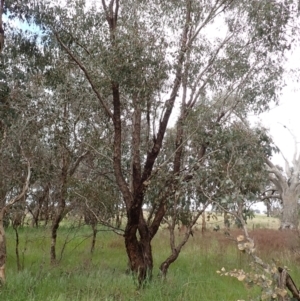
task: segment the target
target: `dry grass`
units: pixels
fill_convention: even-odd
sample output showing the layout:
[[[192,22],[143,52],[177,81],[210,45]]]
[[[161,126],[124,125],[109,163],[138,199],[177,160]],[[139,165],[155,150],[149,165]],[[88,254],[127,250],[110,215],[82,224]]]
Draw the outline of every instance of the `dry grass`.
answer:
[[[300,262],[300,234],[296,231],[281,231],[276,229],[258,228],[249,229],[249,234],[254,240],[256,248],[256,254],[263,259],[267,261],[275,260],[279,264],[290,266]],[[198,231],[194,232],[194,237],[190,240],[199,245],[202,251],[211,252],[212,246],[212,241],[217,240],[217,248],[214,253],[227,254],[231,252],[236,248],[236,244],[235,240],[237,236],[244,233],[241,229],[233,228],[230,231],[230,236],[226,235],[222,229],[220,231],[216,232],[209,229],[204,232]]]
[[[295,262],[300,263],[300,233],[296,231],[282,231],[278,230],[280,225],[280,219],[273,217],[268,217],[265,215],[257,215],[246,223],[250,235],[254,240],[256,248],[256,254],[263,259],[267,261],[274,260],[283,265],[294,265]],[[224,225],[224,218],[221,214],[210,218],[206,223],[206,231],[202,231],[202,218],[199,219],[194,231],[194,237],[190,239],[188,244],[191,245],[196,244],[199,248],[199,252],[212,252],[213,241],[217,241],[217,247],[213,252],[221,254],[231,252],[236,248],[234,239],[244,232],[233,225],[230,228],[230,236],[227,235]],[[180,229],[178,232],[178,239],[184,234],[184,229]],[[212,231],[216,225],[219,225],[220,229],[219,231]],[[166,234],[165,239],[168,239]]]
[[[108,245],[107,243],[108,248],[113,249],[119,249],[123,250],[125,248],[124,245],[124,239],[120,236],[115,236],[115,237],[111,239],[112,240],[108,242]]]
[[[248,220],[248,225],[249,229],[266,229],[264,228],[271,229],[279,229],[280,223],[280,222],[279,218],[273,217],[268,217],[265,215],[255,215],[254,219]]]
[[[273,217],[267,217],[266,215],[260,214],[256,214],[254,218],[252,219],[248,219],[247,222],[248,229],[266,229],[264,228],[271,229],[278,229],[280,225],[280,221],[279,218]],[[220,214],[212,214],[209,219],[206,223],[207,228],[212,230],[217,225],[221,228],[225,227],[224,226],[224,216]],[[197,228],[200,229],[202,228],[202,217],[200,217],[197,223]],[[206,221],[208,218],[209,214],[206,214]],[[231,221],[232,223],[235,221]]]

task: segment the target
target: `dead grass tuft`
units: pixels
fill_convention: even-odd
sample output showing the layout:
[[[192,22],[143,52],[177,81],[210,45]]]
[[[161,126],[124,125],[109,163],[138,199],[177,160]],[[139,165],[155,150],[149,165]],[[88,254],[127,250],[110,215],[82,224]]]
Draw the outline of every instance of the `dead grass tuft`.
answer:
[[[124,249],[124,241],[122,237],[114,237],[108,244],[109,249],[110,248],[117,249]]]
[[[287,257],[291,257],[290,259],[294,259],[300,262],[300,237],[298,232],[294,231],[283,231],[271,229],[253,229],[249,234],[254,240],[256,246],[257,254],[263,258],[282,258],[282,256]],[[232,245],[233,241],[220,232],[215,237],[222,246]],[[230,230],[231,238],[236,238],[238,235],[243,234],[241,230]]]

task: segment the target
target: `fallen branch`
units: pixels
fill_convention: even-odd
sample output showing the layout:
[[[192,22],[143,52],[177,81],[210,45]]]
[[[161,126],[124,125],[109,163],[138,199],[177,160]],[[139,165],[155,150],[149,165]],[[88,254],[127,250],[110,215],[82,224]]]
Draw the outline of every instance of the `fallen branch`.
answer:
[[[300,300],[300,291],[299,291],[290,275],[288,274],[286,269],[279,267],[278,268],[279,276],[278,283],[278,287],[282,289],[284,289],[287,287],[292,294],[293,296],[296,300]],[[282,299],[279,301],[283,300],[287,300],[282,297],[281,297]]]

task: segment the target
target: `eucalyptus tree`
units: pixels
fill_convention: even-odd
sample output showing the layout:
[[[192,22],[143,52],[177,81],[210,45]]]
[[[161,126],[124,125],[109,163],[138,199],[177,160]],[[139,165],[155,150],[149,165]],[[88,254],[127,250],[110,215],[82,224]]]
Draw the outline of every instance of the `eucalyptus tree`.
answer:
[[[282,203],[282,216],[280,216],[281,220],[280,229],[298,229],[299,221],[299,204],[298,204],[300,193],[300,156],[298,153],[296,145],[295,148],[295,152],[291,164],[284,157],[285,163],[285,168],[283,169],[276,165],[271,162],[271,160],[266,159],[266,164],[268,169],[270,182],[273,184],[271,188],[272,192],[274,192],[271,197],[280,199]]]
[[[32,172],[32,186],[29,192],[28,208],[35,207],[32,211],[36,224],[42,209],[46,210],[51,220],[51,247],[50,254],[51,262],[55,262],[56,256],[56,242],[57,230],[62,219],[70,208],[67,206],[69,184],[82,161],[89,153],[82,140],[82,134],[89,130],[89,120],[86,108],[81,109],[81,105],[84,99],[76,89],[69,90],[71,85],[85,92],[88,86],[80,84],[83,78],[76,76],[76,70],[72,71],[72,66],[63,56],[49,50],[53,50],[51,41],[42,45],[42,40],[37,38],[36,34],[31,35],[12,27],[9,37],[10,44],[6,48],[6,52],[2,62],[6,63],[5,67],[16,80],[8,83],[13,87],[9,87],[8,99],[12,102],[14,111],[17,117],[17,125],[22,128],[22,123],[26,130],[19,131],[22,136],[22,141],[26,141],[25,149],[31,154]],[[37,195],[38,203],[34,205],[36,193]],[[91,100],[89,107],[94,104]],[[84,139],[88,140],[88,134]],[[90,92],[86,91],[85,96]]]
[[[5,282],[6,244],[5,231],[3,225],[5,216],[10,212],[11,207],[25,198],[31,183],[32,165],[34,145],[30,143],[30,139],[34,131],[34,122],[29,118],[29,112],[27,109],[27,103],[30,99],[30,93],[32,89],[31,83],[35,82],[35,76],[31,73],[26,73],[24,66],[24,44],[14,44],[12,38],[11,31],[7,30],[6,48],[0,55],[0,62],[1,66],[0,77],[1,77],[0,84],[0,116],[1,114],[0,127],[1,142],[0,149],[1,154],[0,163],[0,171],[1,175],[0,190],[0,275],[1,282]],[[36,53],[32,48],[31,58]],[[26,67],[28,67],[29,60],[26,60]],[[14,37],[19,38],[18,32]],[[23,167],[26,162],[27,168]],[[27,46],[31,46],[30,41]]]
[[[240,121],[235,115],[217,124],[211,121],[218,117],[215,109],[202,103],[195,107],[194,111],[187,118],[185,124],[185,138],[183,142],[184,148],[181,158],[181,172],[175,177],[170,177],[172,164],[162,164],[156,176],[152,178],[153,183],[148,207],[152,208],[148,217],[151,218],[160,197],[167,200],[165,204],[167,209],[164,220],[170,233],[171,254],[160,265],[161,272],[165,276],[171,263],[176,260],[182,248],[188,240],[189,236],[193,234],[193,227],[199,222],[199,218],[204,212],[208,205],[221,208],[227,212],[246,212],[246,203],[259,201],[260,191],[268,180],[267,173],[264,167],[264,161],[266,157],[270,157],[273,150],[273,143],[263,128],[250,128],[246,121]],[[172,153],[177,151],[171,141],[176,139],[176,132],[173,128],[167,132],[165,145],[161,152],[165,158],[170,158]],[[179,223],[185,226],[181,236],[176,236],[176,228]],[[165,186],[172,190],[166,193]],[[205,145],[205,153],[202,149]]]
[[[239,122],[234,122],[231,126],[222,130],[221,138],[219,135],[217,145],[225,145],[221,150],[215,153],[214,156],[219,167],[219,171],[214,175],[217,190],[213,195],[214,205],[218,206],[223,209],[227,213],[235,213],[235,216],[242,216],[245,222],[249,216],[251,219],[251,204],[260,201],[261,192],[268,182],[267,172],[264,166],[264,162],[265,158],[270,158],[274,150],[274,146],[271,139],[267,134],[266,130],[262,128],[251,128],[243,123]],[[241,226],[239,220],[235,220],[238,226]]]
[[[177,187],[184,184],[186,167],[182,165],[186,136],[187,119],[197,103],[206,102],[215,115],[208,115],[208,124],[200,122],[199,126],[209,138],[209,128],[214,128],[234,114],[244,117],[251,110],[260,111],[267,108],[270,101],[277,100],[277,92],[281,85],[283,54],[290,46],[286,38],[286,30],[293,20],[294,2],[225,0],[205,1],[125,1],[113,0],[94,3],[81,1],[68,1],[63,5],[41,1],[27,6],[27,14],[48,33],[51,39],[55,37],[57,44],[73,66],[79,70],[85,79],[105,114],[113,134],[112,143],[113,151],[111,167],[114,171],[115,180],[126,208],[127,220],[124,237],[131,270],[136,273],[141,282],[152,272],[153,264],[151,242],[172,203],[167,201],[170,197],[157,199],[151,220],[146,220],[143,209],[155,182],[152,178],[159,174],[160,164],[166,164],[162,157],[166,133],[175,104],[180,106],[172,157],[169,166],[170,179],[164,193],[176,195]],[[208,150],[207,140],[198,145],[198,158],[199,164]],[[11,4],[12,10],[23,4],[17,1]],[[128,149],[123,148],[124,137],[129,140]],[[87,102],[92,95],[88,93]]]
[[[1,284],[5,283],[5,268],[7,255],[6,244],[6,236],[4,226],[5,220],[10,212],[12,207],[25,198],[25,197],[30,185],[31,173],[31,162],[32,156],[29,148],[24,144],[23,135],[26,136],[28,130],[22,117],[18,116],[14,116],[12,119],[7,116],[7,118],[1,120],[1,138],[0,151],[1,155],[0,162],[0,173],[1,177],[0,188],[0,250],[0,282]],[[1,108],[1,109],[7,112],[10,110]],[[13,123],[8,123],[8,120]],[[12,108],[9,109],[14,111]]]
[[[96,236],[98,231],[97,226],[102,225],[119,234],[123,234],[120,219],[120,215],[122,208],[120,198],[121,196],[116,185],[113,170],[111,164],[112,160],[111,129],[105,120],[105,116],[100,117],[102,113],[97,114],[88,117],[93,126],[89,127],[88,135],[84,135],[84,144],[89,150],[89,154],[79,167],[69,186],[70,194],[70,199],[72,199],[72,212],[69,214],[79,218],[83,218],[85,223],[91,226],[92,230],[92,237],[91,252],[95,250]]]
[[[85,100],[80,93],[85,90],[84,96],[88,94],[86,85],[81,85],[81,77],[77,75],[68,61],[59,57],[54,60],[58,63],[58,66],[53,65],[48,69],[44,79],[47,88],[44,93],[44,96],[37,101],[37,109],[40,113],[38,120],[40,125],[39,139],[42,141],[44,158],[41,158],[45,165],[44,170],[40,170],[39,181],[49,192],[48,206],[52,206],[51,219],[51,243],[50,256],[52,264],[56,262],[56,245],[57,231],[62,220],[65,216],[73,207],[73,201],[70,195],[76,176],[76,172],[89,153],[86,143],[90,137],[86,134],[91,128],[91,121],[87,113],[86,108],[81,106]],[[42,183],[42,181],[47,178],[46,182]]]
[[[82,76],[63,53],[59,53],[53,44],[51,38],[45,41],[46,36],[34,32],[31,39],[26,37],[26,32],[13,28],[10,33],[10,38],[16,42],[16,47],[11,52],[16,55],[20,52],[24,54],[19,60],[23,62],[10,60],[8,66],[14,70],[22,69],[27,58],[26,70],[28,74],[25,78],[31,77],[30,85],[23,84],[22,97],[27,99],[22,104],[22,109],[25,113],[24,120],[30,120],[32,133],[26,139],[29,145],[34,145],[33,158],[31,158],[33,168],[32,179],[32,184],[27,201],[29,210],[32,215],[33,223],[37,226],[40,219],[46,218],[46,223],[51,220],[51,240],[50,259],[53,264],[56,260],[56,245],[57,231],[61,221],[69,211],[73,209],[76,204],[76,199],[72,193],[76,183],[80,182],[83,188],[87,186],[87,179],[83,178],[81,164],[90,154],[90,150],[98,149],[99,141],[95,142],[94,136],[98,134],[103,129],[102,134],[98,138],[104,139],[104,133],[109,131],[105,126],[107,117],[99,111],[99,105],[95,100],[95,96],[91,93],[91,89],[86,84]],[[23,73],[19,72],[15,75],[24,77]],[[90,101],[85,105],[87,96]]]
[[[18,175],[20,179],[18,179],[24,183],[18,185],[11,188],[11,190],[6,191],[6,194],[4,200],[1,200],[0,215],[0,284],[4,284],[6,280],[6,260],[7,256],[6,243],[6,238],[4,226],[4,220],[5,216],[11,207],[24,198],[29,187],[30,183],[31,171],[31,167],[29,159],[26,156],[22,150],[23,160],[26,160],[27,166],[27,176],[25,172]],[[7,140],[5,139],[4,143],[6,144]],[[1,145],[1,150],[3,149],[3,145]],[[6,147],[8,149],[7,144]]]

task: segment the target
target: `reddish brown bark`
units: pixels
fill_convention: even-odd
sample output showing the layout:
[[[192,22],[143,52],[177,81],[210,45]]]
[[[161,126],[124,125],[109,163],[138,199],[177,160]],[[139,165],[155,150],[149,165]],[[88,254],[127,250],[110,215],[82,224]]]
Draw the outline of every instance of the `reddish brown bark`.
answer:
[[[133,205],[128,208],[127,213],[127,218],[128,218],[124,235],[125,241],[126,250],[129,260],[130,268],[137,276],[140,285],[147,277],[151,278],[153,266],[151,243],[152,238],[150,234],[149,228],[144,218],[141,206]],[[139,233],[140,238],[138,239],[137,233]]]

